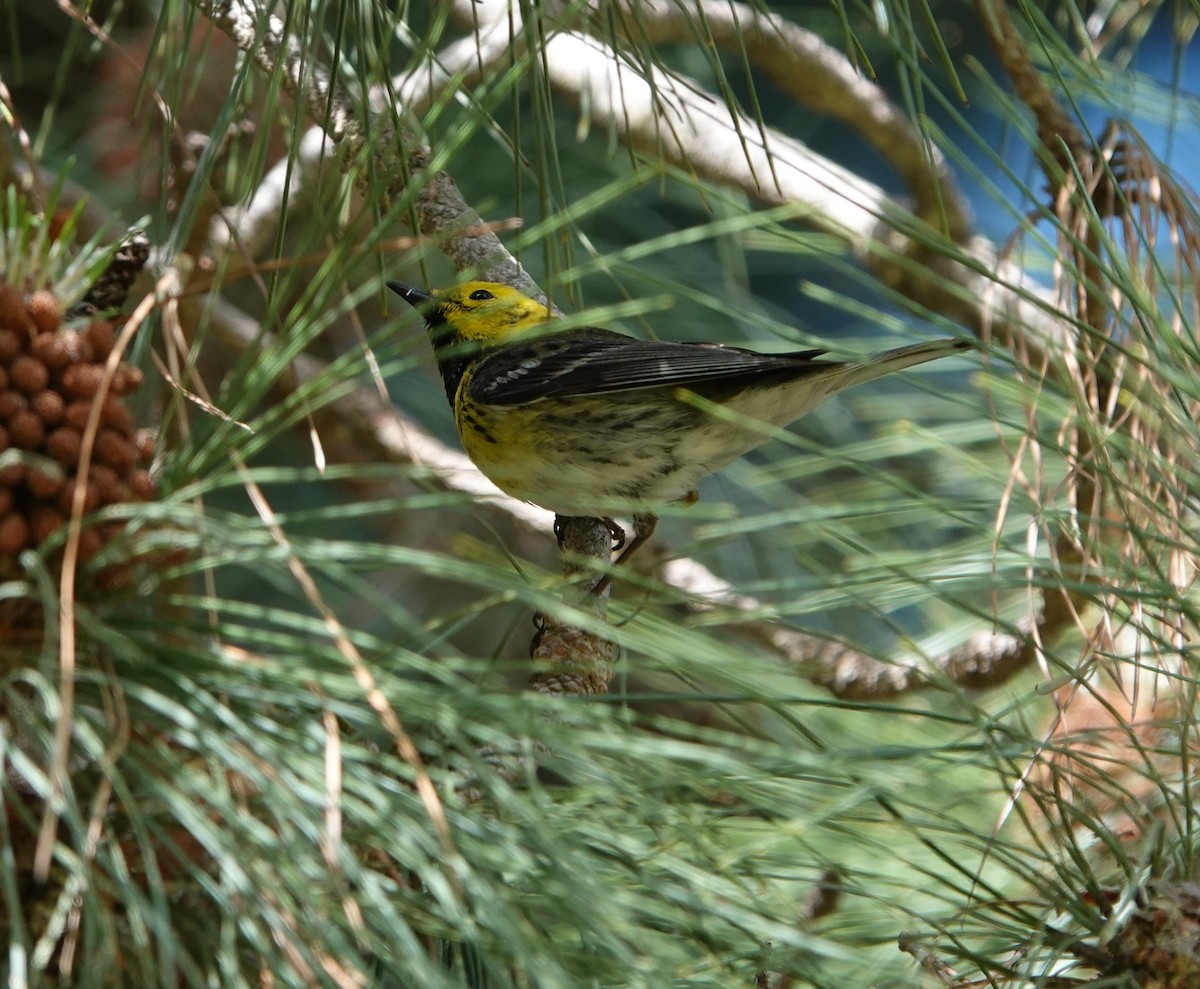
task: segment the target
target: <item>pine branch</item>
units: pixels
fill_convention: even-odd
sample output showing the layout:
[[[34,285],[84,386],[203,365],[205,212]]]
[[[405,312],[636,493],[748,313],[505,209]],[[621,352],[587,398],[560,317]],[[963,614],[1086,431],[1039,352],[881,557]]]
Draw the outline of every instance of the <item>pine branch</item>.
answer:
[[[901,176],[914,200],[914,214],[958,243],[964,242],[970,231],[969,210],[939,150],[914,126],[906,113],[880,87],[865,77],[845,55],[816,34],[775,12],[737,2],[698,4],[693,8],[660,0],[625,0],[617,4],[590,5],[592,17],[609,16],[624,39],[635,45],[642,41],[658,44],[688,42],[699,36],[717,47],[739,53],[798,105],[845,124],[865,139]]]

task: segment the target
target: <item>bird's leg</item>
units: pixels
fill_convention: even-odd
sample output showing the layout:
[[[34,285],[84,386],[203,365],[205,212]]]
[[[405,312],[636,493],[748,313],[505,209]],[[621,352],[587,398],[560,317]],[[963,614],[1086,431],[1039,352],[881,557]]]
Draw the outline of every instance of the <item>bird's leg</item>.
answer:
[[[616,565],[624,565],[637,549],[651,538],[656,528],[658,520],[657,516],[648,513],[642,514],[633,514],[634,539],[628,543],[618,559]]]
[[[658,517],[651,513],[634,513],[632,518],[633,522],[633,539],[627,542],[625,530],[610,517],[600,519],[607,528],[612,539],[611,553],[623,550],[611,566],[616,567],[626,565],[635,552],[652,537],[657,525]],[[598,596],[604,593],[610,585],[613,573],[610,569],[589,591],[590,596]],[[564,549],[564,535],[567,518],[562,516],[555,516],[554,531],[560,550]],[[697,492],[691,492],[681,500],[688,504],[694,503],[698,497]]]
[[[627,565],[629,559],[637,549],[651,538],[657,526],[658,517],[651,513],[633,513],[634,538],[625,547],[619,558],[615,561],[614,566]],[[611,571],[592,590],[593,595],[601,593],[607,588],[612,576]],[[680,501],[687,505],[695,504],[699,498],[699,492],[694,490],[687,493]],[[614,552],[624,541],[623,537],[620,543],[614,545]]]
[[[612,517],[606,517],[601,520],[608,529],[612,542],[611,552],[615,552],[622,549],[626,542],[626,534],[624,529]]]
[[[655,515],[648,513],[635,513],[633,516],[634,538],[625,545],[623,551],[613,565],[614,567],[626,565],[629,559],[638,548],[651,538],[655,530],[658,519]],[[591,589],[591,595],[601,595],[608,587],[613,575],[611,571],[602,577],[598,583]],[[621,548],[619,543],[614,549]]]

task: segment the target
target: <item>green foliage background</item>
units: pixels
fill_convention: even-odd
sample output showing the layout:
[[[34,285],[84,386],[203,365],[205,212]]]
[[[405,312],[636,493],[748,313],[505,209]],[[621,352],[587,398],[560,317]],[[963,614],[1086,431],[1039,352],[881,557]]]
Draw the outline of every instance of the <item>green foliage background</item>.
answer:
[[[388,207],[376,160],[328,161],[283,208],[255,262],[283,261],[247,277],[237,248],[215,249],[208,222],[250,196],[276,161],[296,160],[308,121],[282,89],[185,4],[114,4],[64,16],[45,5],[7,0],[0,72],[32,143],[30,155],[63,204],[85,196],[112,241],[142,217],[158,253],[153,272],[181,271],[179,306],[157,306],[132,354],[150,373],[142,416],[160,427],[159,502],[136,507],[124,554],[159,545],[188,550],[185,561],[142,570],[134,593],[76,602],[81,642],[72,703],[64,704],[55,621],[34,648],[6,647],[0,686],[0,763],[4,770],[0,873],[10,985],[735,986],[769,971],[778,984],[831,987],[939,984],[896,947],[906,930],[963,980],[984,971],[995,985],[1070,985],[1094,976],[1071,944],[1107,942],[1149,878],[1195,878],[1189,771],[1192,683],[1186,662],[1172,667],[1177,719],[1145,746],[1095,758],[1124,809],[1146,823],[1137,842],[1118,840],[1114,813],[1054,791],[1046,779],[1054,689],[1084,681],[1078,635],[1047,647],[1040,668],[987,692],[966,689],[932,670],[923,691],[851,701],[815,686],[744,627],[748,618],[823,633],[888,662],[925,664],[976,633],[1016,629],[1036,585],[1061,580],[1030,524],[1072,524],[1065,506],[1037,499],[1064,475],[1060,430],[1070,397],[1050,385],[1033,400],[1000,347],[845,395],[707,484],[698,505],[666,516],[659,539],[676,555],[696,558],[761,603],[755,613],[685,607],[679,593],[646,577],[625,580],[605,630],[621,645],[619,676],[607,698],[555,700],[521,691],[534,610],[590,621],[563,603],[552,543],[439,482],[422,464],[367,459],[319,415],[356,389],[383,389],[404,415],[452,445],[453,428],[420,326],[381,289],[387,277],[439,285],[458,277],[431,238],[396,247],[421,181]],[[551,91],[533,40],[503,72],[450,92],[417,122],[384,98],[385,111],[428,136],[437,161],[487,221],[524,220],[502,238],[562,308],[633,333],[778,348],[818,345],[853,355],[962,329],[903,303],[828,234],[620,143]],[[1027,113],[978,48],[972,11],[955,6],[775,4],[891,81],[899,103],[955,127],[946,157],[997,200],[985,213],[1025,232],[1024,264],[1048,271],[1054,233],[1024,218],[1045,196],[1029,162]],[[367,107],[366,90],[464,35],[444,6],[318,0],[285,5],[290,32]],[[1093,64],[1080,60],[1070,26],[1090,13],[1070,5],[1046,14],[1021,7],[1052,81],[1091,79],[1088,96],[1116,118],[1166,105],[1193,108],[1194,96],[1138,78],[1134,90],[1105,86],[1141,21]],[[736,51],[626,45],[630,62],[676,68],[793,136],[843,143],[763,82]],[[1189,643],[1196,610],[1191,588],[1146,571],[1112,613],[1182,613]],[[49,547],[26,556],[0,596],[34,593],[58,615]],[[1146,320],[1192,307],[1116,268],[1105,272]],[[1010,453],[1028,433],[1043,446],[1043,486],[1010,486]],[[36,883],[27,866],[49,801],[59,821],[49,882]],[[1167,642],[1088,660],[1166,667]],[[203,146],[185,169],[180,148],[189,129],[219,136],[246,119],[255,125]],[[1194,372],[1173,375],[1180,407],[1200,398]],[[822,882],[841,889],[836,910],[810,917]],[[55,731],[70,728],[67,774],[56,778]],[[45,281],[79,294],[53,259],[42,258]],[[325,362],[306,384],[292,377],[306,356]],[[845,163],[871,176],[879,168],[855,147]],[[10,231],[41,222],[10,208]],[[993,120],[1004,121],[1006,146],[995,151]],[[364,173],[379,194],[351,192]],[[1180,552],[1198,549],[1189,520]],[[1180,354],[1140,355],[1155,368]]]

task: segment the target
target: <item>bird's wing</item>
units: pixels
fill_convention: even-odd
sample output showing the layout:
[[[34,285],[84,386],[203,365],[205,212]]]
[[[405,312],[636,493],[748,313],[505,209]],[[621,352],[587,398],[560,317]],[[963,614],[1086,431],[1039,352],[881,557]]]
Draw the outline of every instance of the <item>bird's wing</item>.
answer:
[[[739,389],[753,383],[764,384],[794,378],[838,365],[815,359],[825,351],[815,350],[768,355],[716,344],[643,341],[610,331],[585,329],[523,343],[513,343],[484,358],[472,373],[468,387],[471,400],[492,405],[516,404],[541,398],[583,396],[655,388],[685,388],[707,393]]]

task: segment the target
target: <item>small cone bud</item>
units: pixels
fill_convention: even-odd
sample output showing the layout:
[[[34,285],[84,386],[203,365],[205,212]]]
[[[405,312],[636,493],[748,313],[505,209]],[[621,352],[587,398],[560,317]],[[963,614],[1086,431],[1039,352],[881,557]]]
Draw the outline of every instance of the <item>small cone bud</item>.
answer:
[[[10,329],[0,327],[0,363],[9,364],[21,353],[22,347],[21,340],[17,333]]]
[[[41,543],[56,531],[64,522],[64,516],[54,508],[42,505],[34,509],[31,521],[32,538],[35,544]]]
[[[19,412],[9,421],[8,428],[10,441],[14,447],[26,450],[36,450],[41,444],[44,437],[44,429],[41,419],[33,412],[26,409]]]
[[[29,407],[42,421],[48,427],[52,427],[61,423],[65,414],[65,404],[61,396],[57,391],[45,390],[31,397]]]
[[[30,469],[27,473],[25,480],[25,485],[29,492],[38,499],[47,500],[54,498],[61,490],[64,484],[64,478],[36,469]]]
[[[56,504],[63,513],[68,515],[74,511],[74,499],[78,484],[78,480],[72,479],[66,482],[59,493]],[[90,513],[100,506],[100,497],[98,489],[93,485],[87,485],[85,489],[83,509],[84,514]]]
[[[71,361],[71,355],[64,335],[54,334],[45,334],[37,337],[33,342],[30,349],[32,355],[42,362],[50,371],[59,371]]]
[[[96,320],[91,322],[86,331],[86,338],[92,349],[94,355],[94,359],[102,361],[107,359],[113,348],[115,340],[114,330],[112,324],[105,320]]]
[[[0,323],[15,323],[24,311],[23,301],[20,293],[15,287],[0,281]]]
[[[87,401],[80,400],[71,402],[65,407],[63,422],[67,426],[81,432],[85,429],[91,415],[92,403]]]
[[[134,423],[133,416],[120,398],[114,395],[109,395],[104,404],[101,421],[124,436],[132,435]]]
[[[67,426],[56,428],[46,439],[45,446],[47,454],[65,467],[72,467],[78,464],[82,439],[81,433],[77,430]]]
[[[79,398],[91,398],[96,395],[103,377],[103,366],[84,364],[72,364],[63,371],[61,379],[62,385],[67,394]]]
[[[137,462],[136,448],[129,440],[112,429],[104,428],[97,435],[94,447],[94,455],[99,462],[113,468],[119,473],[123,474],[132,468]]]
[[[129,477],[130,487],[135,497],[141,501],[153,501],[156,491],[156,486],[149,472],[140,469],[132,472]]]
[[[57,330],[62,321],[63,311],[58,299],[54,294],[46,290],[40,290],[32,293],[26,306],[28,313],[39,333],[46,334],[52,333]]]
[[[29,525],[25,517],[14,512],[6,515],[0,519],[0,554],[11,556],[15,556],[28,546],[30,537]]]
[[[11,422],[13,418],[27,407],[27,401],[21,393],[12,389],[0,393],[0,422]]]
[[[9,373],[12,386],[27,396],[31,396],[45,389],[49,381],[49,374],[46,365],[33,356],[27,355],[21,355],[12,362]]]
[[[143,373],[139,368],[122,363],[118,368],[114,377],[112,388],[113,392],[121,396],[129,394],[139,387],[143,380]]]

